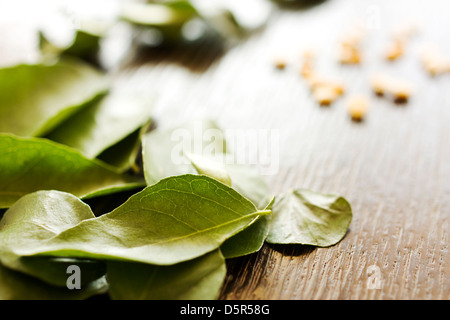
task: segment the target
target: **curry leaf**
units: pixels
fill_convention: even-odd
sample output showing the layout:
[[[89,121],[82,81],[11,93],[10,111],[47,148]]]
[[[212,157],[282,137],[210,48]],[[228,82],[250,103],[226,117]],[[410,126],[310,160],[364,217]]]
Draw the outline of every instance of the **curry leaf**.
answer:
[[[89,106],[85,107],[80,111],[61,124],[46,137],[52,140],[67,145],[80,151],[89,158],[95,158],[103,152],[136,132],[132,139],[136,141],[140,138],[140,129],[150,121],[152,109],[152,106],[148,99],[125,93],[118,90],[112,92],[101,99],[91,102]],[[132,148],[126,152],[116,153],[115,155],[120,156],[124,155],[126,157],[131,154],[135,154],[137,142],[131,141],[127,141],[126,145]]]
[[[245,164],[240,164],[228,150],[224,132],[211,119],[201,121],[190,121],[175,127],[167,129],[154,130],[144,135],[142,140],[144,172],[147,183],[152,184],[165,177],[189,173],[205,174],[227,184],[231,183],[231,187],[235,189],[254,203],[258,208],[262,209],[267,205],[269,198],[269,189],[267,184],[259,173],[257,169]]]
[[[147,26],[181,26],[196,15],[196,11],[189,1],[170,1],[166,3],[128,3],[122,6],[121,18],[127,21],[138,25]]]
[[[147,182],[151,183],[163,177],[185,173],[197,173],[207,175],[229,185],[255,204],[258,209],[266,208],[269,197],[269,188],[265,181],[255,168],[243,164],[239,164],[231,154],[227,152],[227,145],[225,139],[225,133],[211,120],[188,122],[181,126],[164,130],[154,130],[144,135],[143,142],[143,150],[144,172]],[[226,258],[237,257],[256,252],[260,249],[264,242],[267,234],[267,222],[265,218],[261,218],[244,230],[226,241],[221,248]]]
[[[324,247],[333,245],[340,241],[345,235],[348,229],[352,219],[352,212],[350,204],[342,197],[334,195],[322,194],[311,191],[301,189],[297,189],[275,197],[272,209],[273,213],[271,217],[269,232],[266,240],[268,243],[287,244],[303,244]]]
[[[226,39],[243,36],[248,32],[262,27],[267,21],[270,15],[272,7],[269,2],[256,0],[247,0],[244,5],[236,1],[220,0],[213,1],[205,0],[191,0],[191,1],[201,16],[216,33]]]
[[[91,282],[86,285],[82,286],[80,290],[70,290],[66,287],[59,287],[53,286],[25,274],[6,268],[0,264],[0,300],[83,300],[93,296],[106,293],[108,289],[108,284],[104,276],[96,280]]]
[[[139,178],[118,173],[115,169],[99,161],[88,159],[77,151],[63,145],[40,138],[23,138],[8,134],[0,134],[0,150],[2,150],[2,157],[0,157],[0,207],[7,208],[24,195],[39,190],[46,190],[51,189],[65,191],[84,198],[122,191],[144,186],[143,181]]]
[[[111,165],[118,169],[121,172],[131,169],[136,173],[140,173],[142,169],[140,165],[138,164],[139,154],[141,150],[141,141],[142,137],[151,125],[151,120],[148,123],[139,128],[123,139],[117,143],[103,151],[102,153],[97,156],[97,160],[98,159]]]
[[[263,245],[266,239],[268,232],[268,228],[267,217],[263,216],[251,225],[236,235],[232,237],[223,243],[221,247],[221,251],[225,258],[234,258],[254,253],[259,251]]]
[[[65,59],[51,64],[21,65],[0,69],[0,87],[4,94],[0,95],[0,132],[7,132],[22,136],[41,136],[46,134],[82,107],[85,103],[106,92],[108,88],[108,82],[104,75],[88,65],[73,59]]]
[[[261,215],[269,214],[271,211],[258,211],[251,202],[232,189],[214,179],[204,176],[184,175],[164,179],[157,183],[132,196],[123,204],[111,212],[96,218],[83,220],[75,226],[48,237],[41,232],[43,228],[47,229],[51,227],[37,219],[27,226],[31,229],[12,224],[6,224],[19,231],[28,230],[20,242],[8,242],[7,249],[17,256],[35,256],[39,255],[80,258],[124,260],[162,265],[173,264],[195,258],[216,249],[227,239],[247,227]],[[8,210],[3,219],[7,218],[6,222],[19,218],[8,217]],[[78,215],[67,210],[62,215]],[[31,204],[27,210],[32,210],[39,206]],[[46,198],[38,200],[46,203]]]
[[[269,224],[268,220],[270,216],[261,216],[258,220],[248,227],[239,233],[224,242],[221,247],[221,251],[225,258],[234,258],[254,253],[259,251],[262,247],[265,241],[268,234],[269,228],[268,230]],[[273,200],[266,206],[265,210],[272,210]]]
[[[232,187],[242,194],[247,198],[253,202],[257,208],[261,209],[266,207],[270,201],[270,190],[268,185],[257,169],[253,167],[244,164],[232,163],[227,163],[225,167],[232,180]]]
[[[205,300],[216,299],[218,295],[226,275],[226,268],[225,261],[219,250],[217,250],[198,258],[170,266],[160,266],[128,262],[108,261],[107,266],[107,277],[110,288],[109,293],[111,298],[117,300]]]
[[[217,162],[202,156],[197,155],[193,154],[186,154],[186,156],[191,162],[194,167],[199,174],[203,174],[211,177],[231,187],[232,183],[231,178],[226,169],[223,163]]]
[[[153,45],[158,45],[162,43],[175,43],[184,40],[183,33],[183,26],[194,18],[198,17],[198,13],[189,1],[169,1],[164,3],[139,3],[137,2],[125,4],[122,8],[121,19],[137,27],[139,31],[138,37],[143,43]],[[149,37],[148,30],[151,30],[152,37]]]
[[[268,186],[256,168],[244,164],[240,164],[229,154],[216,155],[214,159],[204,156],[190,154],[186,156],[191,162],[194,167],[199,174],[207,175],[232,187],[242,194],[254,203],[256,207],[262,209],[267,205],[268,201],[269,190]]]
[[[9,208],[0,222],[0,262],[6,267],[29,274],[53,285],[65,286],[67,277],[66,270],[68,265],[75,264],[80,268],[83,274],[83,284],[99,278],[106,272],[103,263],[92,261],[68,259],[57,259],[50,257],[22,257],[15,254],[10,248],[20,245],[27,246],[32,240],[50,238],[86,219],[94,218],[92,211],[87,205],[71,194],[55,191],[39,191],[24,196]],[[38,221],[39,228],[35,228]]]
[[[197,171],[185,154],[190,154],[203,155],[212,157],[226,153],[226,144],[224,134],[214,122],[210,120],[198,121],[190,121],[179,126],[166,129],[159,129],[151,131],[143,136],[142,140],[143,166],[145,178],[148,184],[152,184],[166,177],[189,173],[194,175]]]
[[[71,42],[64,45],[60,45],[53,43],[43,31],[39,31],[39,47],[42,55],[45,60],[50,59],[64,55],[69,55],[88,61],[94,61],[100,49],[100,41],[104,32],[103,27],[102,30],[98,30],[99,28],[84,28],[78,28],[73,31]]]
[[[72,44],[63,50],[61,54],[66,54],[71,55],[85,59],[93,59],[100,49],[100,40],[102,36],[101,33],[95,33],[88,30],[78,29],[74,37]]]
[[[74,265],[78,267],[80,276],[79,280],[79,284],[83,287],[105,275],[106,271],[106,264],[102,261],[97,260],[79,259],[54,257],[36,256],[31,257],[18,257],[17,261],[11,260],[4,266],[25,273],[54,286],[66,287],[69,275],[67,271],[69,267]]]
[[[271,6],[263,1],[253,0],[247,0],[245,6],[232,1],[218,1],[200,0],[182,1],[173,0],[169,1],[147,1],[147,3],[132,3],[124,7],[122,14],[122,18],[130,23],[141,27],[145,32],[145,28],[151,28],[158,31],[165,41],[174,42],[182,42],[185,40],[196,40],[204,37],[209,34],[227,40],[245,35],[247,31],[254,30],[263,26],[266,22],[270,14]]]

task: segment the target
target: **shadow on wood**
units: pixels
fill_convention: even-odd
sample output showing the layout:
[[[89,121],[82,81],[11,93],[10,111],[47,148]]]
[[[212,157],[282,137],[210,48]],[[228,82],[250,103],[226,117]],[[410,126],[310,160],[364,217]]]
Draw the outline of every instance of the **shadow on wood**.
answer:
[[[273,250],[283,255],[283,256],[298,257],[304,255],[308,255],[318,247],[310,245],[290,244],[267,244],[268,247]]]
[[[197,73],[201,73],[205,71],[225,54],[226,50],[225,45],[220,39],[209,39],[204,41],[193,43],[186,43],[152,47],[141,45],[137,47],[134,56],[131,60],[133,65],[151,64],[156,66],[161,63],[175,64],[187,68],[191,71]]]
[[[306,10],[314,7],[326,2],[328,0],[272,0],[280,9],[291,10]]]

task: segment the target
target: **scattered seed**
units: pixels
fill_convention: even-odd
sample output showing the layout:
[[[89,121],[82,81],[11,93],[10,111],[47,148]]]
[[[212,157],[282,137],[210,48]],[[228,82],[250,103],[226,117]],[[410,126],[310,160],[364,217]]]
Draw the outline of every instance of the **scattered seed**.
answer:
[[[396,102],[404,102],[408,101],[413,91],[412,85],[408,82],[402,79],[396,78],[382,74],[375,74],[371,79],[372,90],[379,96],[388,95]]]
[[[273,62],[276,69],[282,70],[286,68],[287,66],[287,60],[285,58],[281,57],[276,57]]]
[[[345,64],[359,64],[361,61],[361,51],[360,47],[364,36],[364,29],[360,25],[357,25],[342,35],[339,45],[339,50],[338,59],[340,63]]]
[[[340,82],[332,79],[327,78],[314,71],[313,64],[315,57],[315,53],[311,50],[305,50],[302,55],[302,63],[300,72],[302,76],[305,80],[312,93],[313,98],[322,106],[327,106],[331,104],[336,100],[344,93],[345,89],[344,85]]]
[[[349,114],[352,120],[357,121],[362,121],[364,118],[368,110],[369,102],[368,98],[362,95],[354,95],[349,98],[349,99],[347,103],[347,106]]]
[[[345,92],[345,87],[343,83],[339,82],[331,82],[330,84],[334,89],[338,95],[343,95]]]
[[[307,79],[311,77],[315,74],[314,72],[313,65],[315,57],[315,52],[310,49],[308,49],[302,52],[302,62],[300,70],[300,73],[302,77]]]
[[[373,76],[372,75],[371,82],[372,89],[378,96],[383,96],[386,92],[387,86],[388,88],[389,79],[386,75],[382,74],[377,74]]]
[[[338,59],[340,63],[345,64],[359,64],[361,61],[361,56],[359,48],[345,44],[341,44],[339,55]]]
[[[396,60],[404,55],[405,49],[408,42],[412,37],[414,35],[417,33],[418,29],[417,25],[413,23],[404,23],[401,25],[397,26],[392,34],[392,40],[387,46],[384,56],[386,60],[392,61]]]
[[[422,49],[421,56],[422,63],[425,69],[430,75],[434,76],[450,72],[450,60],[439,50],[434,46],[428,45]]]
[[[345,93],[345,85],[341,82],[337,80],[324,77],[324,76],[314,73],[311,76],[306,79],[308,85],[312,91],[313,91],[320,87],[328,87],[333,89],[339,96]]]
[[[388,91],[392,96],[395,102],[404,102],[408,101],[412,93],[412,87],[410,83],[406,81],[400,79],[396,79],[392,78],[389,82],[389,85],[387,89]]]
[[[445,61],[435,61],[433,62],[429,62],[426,67],[427,71],[433,76],[434,76],[450,72],[450,66],[449,62]]]
[[[308,78],[313,77],[314,73],[313,67],[309,64],[306,63],[301,66],[300,74],[301,74],[303,78],[308,79]]]
[[[392,61],[396,60],[402,56],[403,56],[404,52],[404,45],[403,41],[397,40],[395,40],[391,43],[390,43],[386,49],[385,56],[386,59]]]
[[[322,85],[313,89],[313,96],[317,103],[318,103],[322,106],[328,106],[330,105],[338,99],[340,95],[333,86],[327,85]]]

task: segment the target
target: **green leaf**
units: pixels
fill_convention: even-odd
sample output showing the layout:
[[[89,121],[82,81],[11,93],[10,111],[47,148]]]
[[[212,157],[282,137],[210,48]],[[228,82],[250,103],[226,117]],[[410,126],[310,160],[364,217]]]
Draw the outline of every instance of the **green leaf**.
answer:
[[[164,3],[127,3],[122,7],[121,18],[124,20],[137,25],[157,27],[170,26],[181,26],[196,15],[196,11],[189,1],[171,1]]]
[[[88,158],[94,158],[109,148],[113,146],[137,131],[149,122],[151,118],[152,106],[147,99],[130,95],[119,91],[113,91],[101,99],[91,102],[90,105],[84,108],[61,124],[46,137],[52,140],[67,145],[80,151]],[[131,144],[133,148],[125,154],[130,154],[132,150],[136,150],[136,142]],[[137,133],[132,140],[136,140],[141,136]],[[128,146],[131,141],[127,141]]]
[[[51,41],[50,41],[43,31],[39,31],[38,35],[39,47],[40,52],[42,61],[49,61],[60,55],[62,50],[58,45],[56,45]]]
[[[239,257],[251,254],[259,251],[263,245],[267,236],[268,232],[268,227],[267,216],[261,217],[251,225],[245,229],[229,239],[224,242],[220,248],[222,253],[226,259]]]
[[[97,32],[92,30],[77,28],[72,36],[71,42],[65,45],[58,45],[49,40],[45,33],[41,31],[39,33],[39,47],[44,60],[48,60],[56,58],[63,55],[69,55],[88,61],[96,60],[95,59],[100,49],[100,41],[102,37],[102,32]]]
[[[198,258],[170,266],[160,266],[127,262],[109,261],[107,265],[107,278],[110,285],[109,293],[111,298],[115,300],[211,300],[217,298],[226,275],[226,268],[225,261],[219,250],[217,250]]]
[[[244,36],[250,32],[262,27],[268,20],[272,8],[270,4],[259,0],[247,0],[244,5],[237,1],[206,0],[186,1],[169,0],[171,1],[147,1],[147,3],[131,3],[124,6],[121,15],[122,19],[138,27],[142,32],[142,42],[158,45],[164,42],[175,43],[182,43],[186,41],[193,41],[211,36],[215,39],[230,40]],[[155,41],[148,41],[148,38],[156,38]],[[153,32],[146,33],[149,29]]]
[[[99,53],[101,48],[102,42],[106,35],[108,30],[111,26],[111,24],[106,22],[105,19],[98,19],[91,17],[83,16],[76,14],[74,25],[68,32],[62,33],[65,37],[57,39],[52,39],[52,33],[45,30],[39,30],[39,47],[43,61],[47,61],[64,56],[72,56],[97,65],[99,61]]]
[[[79,197],[86,198],[142,187],[144,183],[138,178],[118,173],[115,169],[97,160],[89,160],[77,151],[63,145],[41,138],[26,138],[18,137],[8,134],[0,134],[0,149],[3,153],[0,162],[0,207],[4,208],[10,206],[21,197],[26,194],[39,190],[57,190],[69,192]]]
[[[270,216],[261,216],[258,220],[248,227],[234,236],[224,242],[220,248],[222,253],[226,259],[238,257],[254,253],[259,251],[263,245],[265,241],[269,231],[269,223],[268,221]],[[265,210],[272,210],[272,206],[274,199],[266,206]]]
[[[301,189],[297,189],[275,197],[272,209],[272,213],[268,235],[266,239],[267,243],[286,244],[297,244],[312,245],[321,247],[325,247],[333,245],[339,242],[346,234],[352,219],[352,212],[351,207],[345,198],[334,195],[323,194],[311,191]]]
[[[80,284],[82,287],[88,285],[93,281],[97,280],[106,274],[106,265],[103,261],[83,259],[66,258],[37,256],[31,257],[21,257],[15,262],[16,264],[11,266],[4,264],[8,267],[17,271],[20,271],[39,279],[51,285],[63,287],[67,286],[67,280],[70,275],[67,271],[69,266],[75,265],[79,268],[80,280]]]
[[[212,1],[208,0],[197,0],[193,2],[198,13],[208,26],[218,35],[225,39],[230,39],[244,36],[250,32],[262,27],[268,21],[272,8],[270,4],[265,1],[253,0],[246,0],[245,3],[237,1],[219,0]]]
[[[254,203],[260,209],[265,207],[269,199],[269,187],[265,181],[256,169],[244,164],[239,164],[232,154],[228,151],[224,133],[212,120],[197,120],[187,122],[174,128],[155,130],[145,134],[142,139],[144,175],[148,184],[152,184],[166,177],[189,173],[193,174],[197,173],[207,175],[227,184],[231,182],[231,186]]]
[[[85,219],[90,219],[95,217],[89,206],[71,194],[55,191],[39,191],[24,196],[8,209],[0,222],[0,261],[4,266],[36,277],[52,285],[65,286],[68,276],[66,272],[68,265],[75,264],[80,268],[83,275],[82,280],[85,284],[101,277],[106,272],[103,263],[93,261],[68,259],[56,259],[52,257],[22,257],[10,249],[16,246],[25,246],[37,243],[43,239],[50,238],[74,226]]]
[[[0,95],[0,132],[6,132],[21,136],[41,136],[47,134],[60,123],[72,115],[84,105],[98,96],[105,93],[108,88],[108,81],[102,73],[82,62],[72,59],[66,59],[50,64],[21,65],[0,69],[0,87],[2,91],[9,93]]]
[[[189,1],[169,1],[162,3],[140,3],[136,2],[126,3],[122,8],[121,15],[121,19],[135,26],[139,32],[137,36],[143,43],[153,45],[159,45],[162,43],[177,43],[185,40],[183,33],[183,26],[193,19],[198,18],[198,14],[196,10]]]
[[[67,288],[53,286],[32,277],[5,267],[0,264],[0,300],[83,300],[93,296],[106,293],[108,289],[108,284],[104,277],[91,282],[80,289],[71,290]]]
[[[256,168],[252,167],[243,164],[231,163],[227,163],[225,167],[232,180],[232,187],[247,198],[254,203],[257,208],[261,209],[266,207],[269,202],[270,198],[270,190],[268,185],[265,180],[260,174]]]
[[[100,49],[100,42],[102,35],[101,33],[95,33],[89,30],[77,29],[72,44],[66,48],[62,52],[62,54],[72,55],[84,59],[93,59],[98,53]]]
[[[126,260],[161,265],[169,265],[195,258],[218,248],[224,241],[245,228],[261,215],[269,214],[271,211],[258,211],[253,204],[234,190],[209,177],[193,175],[184,175],[164,179],[157,183],[132,196],[123,204],[111,212],[96,218],[84,220],[75,226],[50,237],[42,236],[40,220],[35,219],[29,227],[37,229],[34,238],[32,229],[28,233],[31,237],[22,237],[22,241],[8,243],[9,250],[18,256],[34,256],[38,255],[109,260]],[[31,204],[27,210],[33,210],[35,206]],[[72,214],[66,210],[65,215]],[[7,210],[4,218],[9,214]]]
[[[231,154],[227,150],[224,132],[218,128],[212,120],[188,122],[184,125],[166,130],[155,130],[143,135],[143,150],[144,172],[146,179],[149,184],[168,176],[186,173],[197,173],[209,176],[228,185],[237,191],[255,204],[258,209],[264,209],[268,203],[269,187],[256,169],[244,164],[238,164]],[[226,258],[236,257],[253,253],[259,250],[263,244],[267,233],[267,224],[266,219],[260,219],[240,233],[227,240],[221,248]]]
[[[203,156],[192,154],[184,154],[190,161],[193,166],[198,173],[209,176],[229,186],[233,185],[232,184],[231,178],[226,169],[223,163],[218,162],[207,158]]]
[[[228,153],[227,155],[223,154],[212,159],[206,156],[190,155],[188,157],[196,170],[199,174],[207,175],[225,184],[229,185],[255,204],[256,207],[260,209],[264,208],[268,204],[269,187],[256,168],[243,164],[238,164]]]
[[[96,157],[98,159],[115,167],[121,172],[131,169],[136,173],[140,173],[142,169],[137,162],[141,149],[141,143],[142,137],[148,130],[152,122],[149,122],[132,133],[114,145],[108,148]]]
[[[167,129],[160,129],[151,131],[143,136],[142,141],[143,165],[144,175],[148,185],[153,184],[166,177],[184,174],[195,174],[197,171],[185,154],[190,154],[203,155],[212,157],[226,153],[226,144],[223,132],[218,127],[212,120],[205,120],[203,121],[190,121],[179,126]]]

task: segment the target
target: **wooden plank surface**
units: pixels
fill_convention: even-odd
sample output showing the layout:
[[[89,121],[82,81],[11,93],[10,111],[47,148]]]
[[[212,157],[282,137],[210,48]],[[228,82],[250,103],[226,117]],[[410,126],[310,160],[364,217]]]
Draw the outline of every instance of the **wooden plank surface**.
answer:
[[[450,57],[450,23],[448,19],[449,5],[446,1],[370,1],[334,0],[303,8],[275,8],[266,27],[229,49],[210,44],[166,50],[145,50],[114,72],[115,81],[156,97],[155,117],[159,125],[165,126],[189,118],[206,117],[216,119],[225,131],[250,133],[263,132],[256,142],[261,150],[272,139],[270,159],[276,170],[265,175],[273,194],[297,187],[345,196],[352,204],[354,215],[348,234],[339,244],[328,248],[301,246],[265,245],[259,253],[228,261],[228,273],[220,299],[450,299],[449,279],[448,226],[450,210],[450,78],[448,74],[433,78],[424,71],[418,57],[420,46],[428,42],[436,44]],[[330,107],[320,107],[312,100],[310,92],[299,73],[301,51],[312,45],[317,51],[317,70],[346,82],[346,94]],[[408,80],[415,86],[409,103],[398,105],[387,99],[373,96],[368,77],[379,70]],[[339,36],[356,21],[360,21],[367,30],[363,45],[363,60],[360,66],[343,66],[335,61]],[[405,57],[395,62],[384,62],[381,54],[396,25],[410,20],[418,22],[419,32],[408,44]],[[8,29],[3,25],[0,29],[3,38],[0,55],[4,63],[33,57],[27,50],[27,37],[7,37]],[[362,93],[370,97],[370,109],[365,121],[358,123],[350,121],[344,103],[352,93]],[[276,70],[271,62],[277,51],[290,56],[286,70]]]

